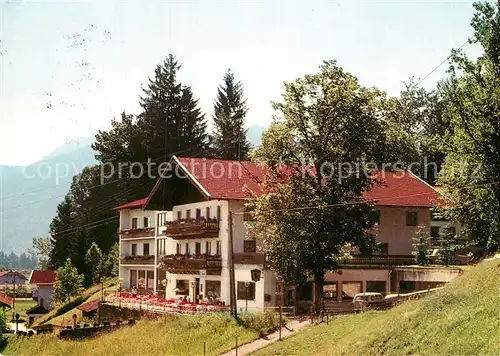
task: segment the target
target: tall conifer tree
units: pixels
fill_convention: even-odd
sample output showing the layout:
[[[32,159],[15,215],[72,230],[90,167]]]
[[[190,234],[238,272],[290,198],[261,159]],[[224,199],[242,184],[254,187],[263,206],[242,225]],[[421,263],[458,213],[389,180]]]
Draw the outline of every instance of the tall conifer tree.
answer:
[[[215,128],[213,138],[213,146],[215,157],[226,159],[241,160],[247,159],[251,146],[246,137],[246,131],[244,128],[244,120],[248,110],[243,95],[243,88],[241,82],[236,81],[232,72],[229,69],[225,74],[223,79],[224,83],[219,86],[217,96],[214,105],[214,113],[213,117]]]
[[[181,66],[173,54],[169,54],[163,63],[155,68],[155,78],[150,78],[147,88],[143,89],[144,95],[139,102],[144,111],[140,116],[139,125],[142,129],[145,144],[150,159],[157,160],[162,157],[169,158],[173,153],[185,156],[200,156],[206,153],[208,142],[205,118],[198,107],[198,101],[195,100],[190,87],[182,85],[177,79],[177,73]]]

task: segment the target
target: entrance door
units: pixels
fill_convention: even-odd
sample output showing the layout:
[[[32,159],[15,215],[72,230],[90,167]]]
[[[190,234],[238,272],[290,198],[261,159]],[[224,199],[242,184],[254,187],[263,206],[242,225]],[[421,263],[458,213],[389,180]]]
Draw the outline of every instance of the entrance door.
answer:
[[[129,281],[130,283],[129,288],[137,288],[137,270],[130,270],[130,277]]]

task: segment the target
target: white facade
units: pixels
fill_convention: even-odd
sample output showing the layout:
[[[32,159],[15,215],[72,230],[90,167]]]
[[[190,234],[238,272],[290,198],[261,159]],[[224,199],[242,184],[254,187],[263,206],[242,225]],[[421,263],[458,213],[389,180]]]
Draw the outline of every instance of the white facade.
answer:
[[[137,287],[139,278],[146,278],[144,287],[154,293],[158,293],[168,299],[186,297],[190,300],[201,300],[211,297],[230,305],[229,235],[229,211],[233,211],[233,246],[235,257],[235,274],[237,307],[239,311],[263,311],[264,307],[275,307],[276,280],[274,274],[265,268],[262,254],[255,252],[244,253],[244,241],[246,237],[243,213],[244,201],[208,200],[200,202],[175,206],[168,212],[137,209],[120,210],[120,261],[119,276],[122,280],[122,287],[126,289]],[[165,222],[180,221],[177,219],[201,221],[211,219],[218,219],[218,233],[177,236],[167,236]],[[206,275],[200,275],[199,262],[203,263],[205,259],[209,259],[215,268],[208,267]],[[251,282],[251,269],[262,270],[260,282]],[[185,260],[186,269],[174,267],[177,259]],[[145,255],[154,255],[153,259],[139,260]],[[174,265],[163,265],[165,255],[167,262],[171,261]],[[168,282],[166,288],[161,284],[165,278]],[[154,233],[143,229],[154,227]],[[133,225],[139,230],[130,232]],[[148,224],[144,227],[144,218],[148,219]],[[245,287],[245,282],[255,283]],[[251,259],[255,256],[260,257],[256,260]],[[143,245],[149,245],[145,251]]]
[[[33,297],[37,298],[37,303],[38,305],[43,307],[48,310],[50,308],[53,301],[53,285],[49,284],[45,285],[46,284],[38,284],[36,290],[33,291]]]

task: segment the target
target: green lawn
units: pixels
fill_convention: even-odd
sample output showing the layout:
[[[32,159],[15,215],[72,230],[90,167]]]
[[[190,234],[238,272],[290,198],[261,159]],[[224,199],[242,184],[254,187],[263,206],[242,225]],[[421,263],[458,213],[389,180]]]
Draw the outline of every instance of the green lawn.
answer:
[[[233,348],[237,337],[240,345],[251,341],[275,330],[278,324],[277,318],[263,315],[263,314],[241,318],[246,321],[240,326],[230,315],[206,315],[173,317],[160,321],[140,321],[134,326],[126,326],[119,330],[103,334],[97,337],[83,341],[67,341],[61,340],[55,335],[41,335],[30,337],[10,337],[5,348],[0,353],[4,355],[90,355],[96,356],[101,355],[203,355],[204,342],[206,349],[206,355],[218,355]]]
[[[411,301],[386,312],[373,312],[339,317],[329,321],[329,325],[323,324],[312,326],[282,341],[256,352],[253,356],[284,355],[422,355],[428,356],[439,355],[500,355],[500,260],[482,263],[465,274],[451,281],[441,290],[419,301]]]
[[[27,319],[26,311],[31,308],[35,306],[36,306],[36,301],[32,300],[16,300],[15,303],[15,313],[19,313],[21,319]],[[8,311],[6,316],[10,316]]]
[[[65,324],[72,325],[73,323],[71,316],[75,313],[81,317],[81,312],[75,309],[79,305],[89,300],[93,299],[100,298],[101,294],[101,286],[100,284],[94,285],[84,291],[79,298],[74,299],[69,303],[56,303],[52,309],[47,314],[40,318],[35,320],[34,325],[39,325],[49,323],[56,324],[64,321]],[[104,287],[106,291],[110,291],[116,289],[116,284],[115,280],[111,280],[104,283]],[[70,320],[66,324],[66,319]]]

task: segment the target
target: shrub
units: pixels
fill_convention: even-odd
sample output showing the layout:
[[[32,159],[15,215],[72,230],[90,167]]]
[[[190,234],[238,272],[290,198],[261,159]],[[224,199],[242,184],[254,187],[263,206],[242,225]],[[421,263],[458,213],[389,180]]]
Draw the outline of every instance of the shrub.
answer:
[[[412,238],[412,249],[413,247],[412,253],[415,257],[417,264],[422,265],[428,264],[428,260],[427,255],[430,247],[430,243],[431,237],[429,233],[424,231],[424,227],[419,226]]]
[[[245,327],[257,331],[261,337],[265,335],[269,334],[277,330],[280,326],[279,319],[279,315],[269,312],[263,313],[255,313],[245,314],[241,316],[241,324]],[[286,324],[286,318],[282,315],[282,326]]]

